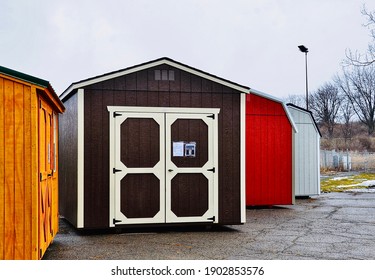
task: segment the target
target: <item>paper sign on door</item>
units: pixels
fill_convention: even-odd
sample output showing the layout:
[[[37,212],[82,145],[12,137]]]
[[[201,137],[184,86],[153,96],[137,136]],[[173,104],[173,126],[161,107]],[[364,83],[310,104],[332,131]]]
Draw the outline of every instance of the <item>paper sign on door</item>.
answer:
[[[188,142],[181,141],[177,142],[173,142],[173,157],[196,157],[196,142]]]
[[[184,142],[173,142],[173,157],[183,157],[184,155]]]
[[[196,142],[188,142],[190,143],[185,143],[185,157],[195,157],[196,155]]]

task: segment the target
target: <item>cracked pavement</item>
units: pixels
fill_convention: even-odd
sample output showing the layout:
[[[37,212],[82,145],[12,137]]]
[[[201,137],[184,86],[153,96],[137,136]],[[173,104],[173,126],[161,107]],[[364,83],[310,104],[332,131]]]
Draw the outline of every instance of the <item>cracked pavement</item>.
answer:
[[[247,221],[244,225],[232,226],[205,227],[201,226],[124,229],[110,232],[106,231],[82,232],[73,229],[65,220],[61,219],[59,232],[42,259],[51,260],[69,260],[74,259],[91,260],[95,259],[104,260],[205,260],[338,260],[375,259],[375,193],[349,193],[326,193],[316,197],[305,199],[296,199],[295,205],[264,208],[247,208]]]

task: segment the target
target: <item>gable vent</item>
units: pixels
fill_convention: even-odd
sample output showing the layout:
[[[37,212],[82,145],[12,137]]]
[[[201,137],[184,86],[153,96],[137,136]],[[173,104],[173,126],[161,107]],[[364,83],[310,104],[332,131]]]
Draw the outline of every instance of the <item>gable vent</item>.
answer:
[[[155,80],[170,81],[174,81],[175,79],[174,70],[155,70]]]

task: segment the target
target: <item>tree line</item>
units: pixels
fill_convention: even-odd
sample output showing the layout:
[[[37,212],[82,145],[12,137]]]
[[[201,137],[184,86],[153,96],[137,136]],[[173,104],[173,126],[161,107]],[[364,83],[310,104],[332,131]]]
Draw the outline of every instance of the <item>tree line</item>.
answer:
[[[346,140],[350,139],[353,135],[353,122],[359,122],[365,126],[367,131],[368,136],[374,136],[375,128],[375,11],[368,11],[364,5],[361,13],[366,19],[365,27],[369,28],[371,40],[365,53],[361,53],[357,51],[347,50],[342,66],[342,73],[334,76],[333,80],[324,84],[315,91],[309,94],[308,105],[309,109],[313,114],[315,119],[321,127],[324,127],[328,138],[333,138],[335,128],[339,123],[342,134],[342,137]],[[304,95],[290,95],[286,101],[304,108],[306,103]]]

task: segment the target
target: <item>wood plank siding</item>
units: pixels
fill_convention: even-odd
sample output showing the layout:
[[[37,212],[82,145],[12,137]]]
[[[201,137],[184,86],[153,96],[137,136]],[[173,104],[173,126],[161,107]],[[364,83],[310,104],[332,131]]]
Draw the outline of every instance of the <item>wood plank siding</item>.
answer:
[[[52,96],[45,87],[32,83],[41,80],[4,67],[0,67],[0,259],[40,259],[58,230],[57,193],[57,166],[53,160],[56,155],[51,145],[58,146],[53,134],[49,134],[50,145],[48,149],[42,149],[41,144],[41,134],[40,123],[48,123],[50,133],[57,132],[57,115],[50,115],[51,118],[56,117],[53,121],[49,121],[40,115],[40,105],[43,100],[47,100],[51,103],[46,103],[51,113],[56,104],[61,104],[57,112],[62,112],[63,108],[61,101],[52,102],[46,98]],[[55,169],[55,173],[46,179],[46,187],[48,195],[41,189],[42,171],[40,167],[42,165],[41,158],[48,159],[48,163]],[[45,234],[40,229],[46,229],[48,225],[48,233],[53,232],[46,240],[39,238]],[[43,202],[48,202],[48,210]],[[29,77],[33,82],[26,81]],[[48,166],[44,166],[44,171]]]
[[[292,126],[281,103],[253,94],[248,94],[246,102],[246,206],[266,205],[279,205],[292,204],[292,194],[293,190],[292,177]]]
[[[31,107],[33,102],[37,103],[35,92],[31,97],[31,86],[0,76],[0,186],[0,219],[1,223],[0,230],[0,259],[33,259],[37,253],[37,239],[32,239],[31,235],[36,236],[38,229],[33,223],[32,216],[28,213],[37,213],[38,197],[33,195],[32,189],[37,189],[37,185],[31,183],[32,181],[33,171],[37,170],[38,163],[37,154],[32,152],[32,142],[36,141],[32,137],[37,128],[32,123]],[[25,234],[29,232],[32,234]]]
[[[241,96],[240,92],[234,89],[167,64],[162,64],[157,66],[144,69],[95,83],[82,86],[84,93],[84,228],[98,228],[109,227],[109,181],[109,145],[109,119],[107,106],[171,107],[210,108],[220,108],[218,133],[219,159],[219,223],[226,224],[241,224],[240,191],[241,181],[240,150],[240,104]],[[67,102],[74,97],[74,92],[72,96],[67,98],[65,105],[70,108]],[[159,71],[161,79],[157,80],[155,71]],[[61,188],[68,188],[61,182]],[[62,163],[68,159],[61,157]],[[145,130],[134,133],[147,133]],[[72,121],[73,126],[78,125]],[[61,117],[66,118],[69,114]],[[70,175],[65,173],[64,177]],[[145,164],[149,164],[146,159]],[[66,121],[61,120],[62,124]]]

